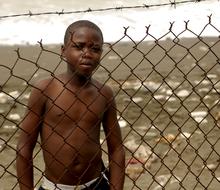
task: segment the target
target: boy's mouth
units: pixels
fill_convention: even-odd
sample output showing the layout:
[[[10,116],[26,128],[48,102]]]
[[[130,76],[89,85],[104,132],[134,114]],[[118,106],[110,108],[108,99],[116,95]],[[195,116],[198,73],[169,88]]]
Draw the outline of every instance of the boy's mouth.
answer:
[[[93,64],[89,63],[82,62],[84,63],[80,63],[80,66],[84,68],[89,68],[93,67]]]

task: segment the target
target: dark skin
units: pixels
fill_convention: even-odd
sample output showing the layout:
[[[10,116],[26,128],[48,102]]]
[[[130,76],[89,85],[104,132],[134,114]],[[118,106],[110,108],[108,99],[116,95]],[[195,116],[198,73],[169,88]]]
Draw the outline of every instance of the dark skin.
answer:
[[[106,85],[104,85],[92,78],[92,74],[100,62],[102,51],[102,39],[100,33],[94,29],[85,26],[74,29],[70,38],[66,44],[62,47],[62,55],[68,64],[67,72],[56,77],[44,80],[38,83],[32,91],[28,106],[29,108],[21,125],[22,131],[18,143],[17,166],[17,170],[20,188],[22,190],[34,190],[32,157],[39,133],[41,138],[41,143],[45,164],[45,176],[54,183],[73,185],[82,184],[101,176],[101,155],[102,157],[100,142],[100,126],[102,123],[105,133],[107,142],[109,159],[110,183],[110,190],[122,190],[124,182],[125,153],[122,144],[122,139],[120,129],[117,120],[116,106],[112,90]]]

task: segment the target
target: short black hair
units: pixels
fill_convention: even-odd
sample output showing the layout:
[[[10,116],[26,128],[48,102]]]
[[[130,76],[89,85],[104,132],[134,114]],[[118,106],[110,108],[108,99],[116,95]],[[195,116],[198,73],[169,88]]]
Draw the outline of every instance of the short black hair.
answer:
[[[72,34],[72,31],[80,27],[85,27],[94,29],[98,32],[99,32],[103,42],[103,35],[101,29],[94,23],[88,20],[79,20],[75,22],[74,22],[67,27],[64,37],[64,44],[66,44],[67,43],[69,39]]]

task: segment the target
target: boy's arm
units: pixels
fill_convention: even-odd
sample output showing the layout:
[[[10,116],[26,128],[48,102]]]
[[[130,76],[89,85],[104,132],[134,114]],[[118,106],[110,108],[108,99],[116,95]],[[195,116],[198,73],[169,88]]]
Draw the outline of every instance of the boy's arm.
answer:
[[[39,88],[35,88],[34,90],[33,88],[28,104],[28,109],[25,117],[22,122],[20,126],[21,133],[19,139],[18,138],[17,151],[17,156],[16,160],[17,174],[18,179],[20,188],[22,190],[32,190],[34,189],[33,170],[33,165],[32,160],[33,150],[37,141],[43,111],[44,107],[45,99],[42,92]]]
[[[103,123],[103,127],[105,131],[107,141],[108,151],[109,161],[110,181],[110,190],[123,190],[124,181],[125,175],[125,154],[123,146],[122,138],[120,128],[117,119],[117,113],[116,106],[115,102],[113,98],[113,93],[111,96],[111,100],[106,111],[104,115]]]

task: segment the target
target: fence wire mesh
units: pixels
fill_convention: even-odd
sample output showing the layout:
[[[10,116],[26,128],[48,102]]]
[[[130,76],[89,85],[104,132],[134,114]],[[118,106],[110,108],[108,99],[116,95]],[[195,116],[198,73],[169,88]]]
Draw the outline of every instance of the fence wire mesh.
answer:
[[[183,30],[177,34],[173,31],[173,23],[170,23],[169,31],[158,39],[150,31],[150,26],[146,26],[146,35],[139,41],[134,41],[128,33],[129,28],[124,28],[124,35],[117,41],[113,43],[105,43],[101,62],[99,67],[94,74],[95,78],[112,87],[114,91],[117,106],[118,120],[123,134],[123,145],[126,151],[126,176],[124,189],[138,189],[142,190],[149,189],[218,189],[220,178],[220,136],[219,120],[220,118],[219,105],[220,80],[219,76],[220,68],[220,37],[204,37],[203,33],[209,28],[220,35],[219,26],[212,24],[212,15],[208,15],[207,23],[199,33],[195,33],[190,28],[187,21]],[[0,190],[18,189],[18,182],[15,169],[17,140],[25,110],[29,108],[27,104],[34,81],[50,76],[54,77],[65,69],[65,64],[60,55],[60,46],[48,46],[41,42],[36,46],[22,46],[14,51],[12,47],[1,47],[0,57],[7,57],[6,62],[0,62],[0,79],[1,83],[0,106]],[[39,187],[44,171],[44,165],[42,159],[42,148],[40,138],[33,154],[34,165],[35,187]],[[106,166],[108,165],[108,154],[104,132],[101,130],[101,137],[103,156]],[[184,33],[190,33],[194,38],[182,38]],[[179,3],[169,1],[172,6]],[[2,20],[9,16],[0,16]],[[151,5],[143,5],[149,8]],[[28,16],[26,15],[13,15],[17,16]],[[125,43],[124,39],[128,39]]]

